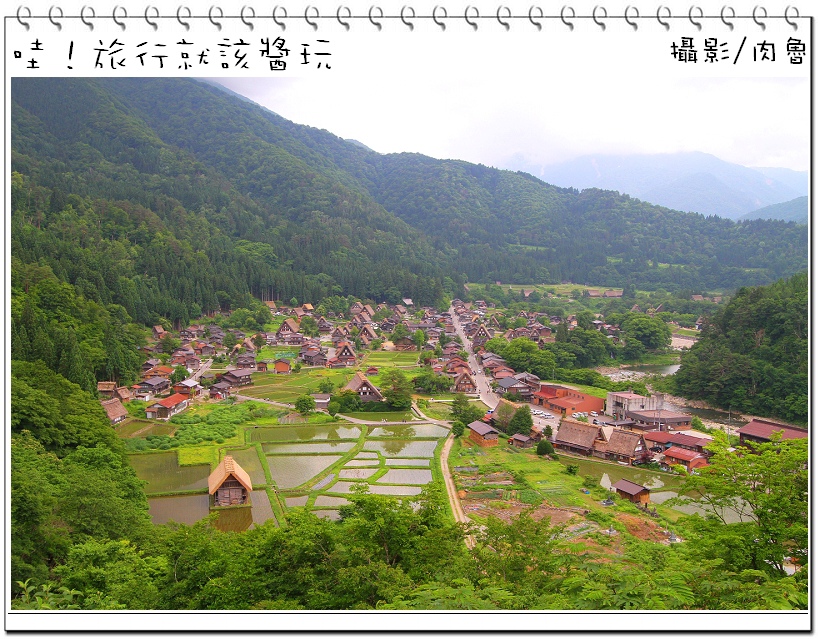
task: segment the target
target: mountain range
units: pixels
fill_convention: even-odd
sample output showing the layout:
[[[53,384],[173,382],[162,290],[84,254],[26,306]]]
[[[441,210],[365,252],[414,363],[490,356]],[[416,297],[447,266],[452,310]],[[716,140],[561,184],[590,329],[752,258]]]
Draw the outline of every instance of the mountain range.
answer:
[[[656,204],[683,211],[690,211],[733,219],[738,219],[760,208],[807,195],[807,173],[778,168],[750,168],[724,161],[712,155],[699,152],[633,155],[595,155],[583,156],[567,162],[548,166],[535,166],[519,156],[510,161],[509,168],[526,171],[552,184],[580,189],[591,188],[612,189]]]
[[[525,173],[407,153],[381,154],[317,128],[300,125],[212,85],[188,79],[13,79],[12,83],[12,254],[23,263],[47,264],[63,279],[100,298],[122,304],[140,321],[150,322],[153,313],[179,318],[233,303],[242,296],[314,302],[335,293],[387,301],[406,295],[425,305],[462,293],[465,281],[519,283],[567,281],[649,289],[714,289],[767,283],[807,268],[806,227],[764,219],[738,223],[719,217],[675,211],[608,190],[561,188]]]

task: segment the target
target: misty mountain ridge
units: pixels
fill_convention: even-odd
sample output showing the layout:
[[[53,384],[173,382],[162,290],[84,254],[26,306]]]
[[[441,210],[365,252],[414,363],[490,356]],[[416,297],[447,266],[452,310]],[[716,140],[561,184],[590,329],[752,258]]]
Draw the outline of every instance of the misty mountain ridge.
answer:
[[[808,198],[806,195],[798,198],[785,202],[767,206],[742,216],[741,221],[760,219],[769,219],[795,222],[799,224],[807,224],[809,215]]]
[[[563,163],[547,166],[535,166],[518,155],[509,160],[506,168],[528,172],[551,184],[579,189],[598,188],[616,191],[676,210],[697,212],[706,215],[715,215],[734,220],[763,207],[792,200],[807,193],[807,173],[777,168],[751,168],[724,161],[710,154],[699,152],[666,154],[616,155],[588,155]]]

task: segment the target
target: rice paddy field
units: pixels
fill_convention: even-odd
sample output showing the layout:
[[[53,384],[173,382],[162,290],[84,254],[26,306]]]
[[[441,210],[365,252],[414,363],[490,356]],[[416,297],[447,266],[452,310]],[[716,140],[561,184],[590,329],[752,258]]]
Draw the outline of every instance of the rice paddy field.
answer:
[[[277,417],[268,415],[238,426],[239,434],[222,445],[212,442],[168,451],[136,453],[129,456],[138,476],[144,480],[149,499],[151,516],[156,524],[172,520],[191,524],[217,511],[216,526],[223,530],[240,530],[269,521],[281,524],[290,508],[306,508],[323,517],[338,519],[340,507],[348,503],[347,497],[356,485],[365,484],[371,493],[404,497],[415,496],[435,481],[441,481],[437,452],[449,430],[435,424],[417,422],[387,424],[378,419],[382,415],[392,418],[403,413],[359,413],[360,418],[375,422],[368,425],[347,422],[282,424]],[[212,509],[207,491],[209,474],[227,453],[249,474],[253,487],[250,505]],[[132,436],[131,430],[120,433],[120,437]]]

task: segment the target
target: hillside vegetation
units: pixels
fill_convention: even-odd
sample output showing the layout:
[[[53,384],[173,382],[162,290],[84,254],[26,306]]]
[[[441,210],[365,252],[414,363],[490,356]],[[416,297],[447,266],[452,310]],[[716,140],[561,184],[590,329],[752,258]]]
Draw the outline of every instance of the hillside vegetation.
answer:
[[[14,253],[24,262],[48,263],[60,279],[83,286],[86,293],[129,307],[131,317],[146,324],[152,311],[175,321],[233,303],[244,294],[313,302],[335,293],[396,302],[402,294],[423,305],[461,294],[464,281],[543,282],[593,282],[602,286],[635,286],[642,289],[723,288],[770,283],[806,267],[806,227],[764,219],[739,224],[722,218],[676,212],[609,191],[558,189],[531,176],[453,160],[442,161],[415,154],[382,155],[321,130],[295,124],[210,85],[183,79],[14,79],[12,90],[12,141]]]
[[[808,279],[805,272],[766,287],[741,288],[729,303],[715,312],[703,328],[699,341],[682,357],[681,366],[675,377],[676,390],[687,397],[702,399],[722,408],[806,423],[808,414]]]

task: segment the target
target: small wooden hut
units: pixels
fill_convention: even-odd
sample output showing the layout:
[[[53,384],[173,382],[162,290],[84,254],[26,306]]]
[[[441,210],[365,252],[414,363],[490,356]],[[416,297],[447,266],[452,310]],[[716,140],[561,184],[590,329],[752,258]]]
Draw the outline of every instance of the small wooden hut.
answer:
[[[209,494],[214,495],[214,507],[236,505],[249,503],[249,496],[252,491],[252,481],[247,473],[230,455],[226,455],[210,475],[208,480]]]
[[[646,487],[635,483],[625,479],[621,479],[612,486],[616,491],[619,496],[637,504],[646,505],[650,500],[650,490]]]

